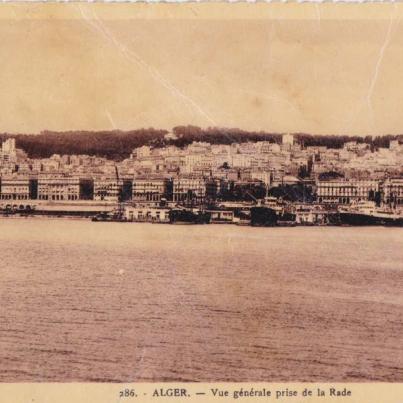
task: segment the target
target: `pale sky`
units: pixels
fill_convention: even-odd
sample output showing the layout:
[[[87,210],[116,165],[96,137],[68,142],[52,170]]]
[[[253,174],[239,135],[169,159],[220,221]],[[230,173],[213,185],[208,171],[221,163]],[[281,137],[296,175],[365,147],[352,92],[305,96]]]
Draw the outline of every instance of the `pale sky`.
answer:
[[[169,129],[177,125],[217,126],[276,132],[303,132],[315,134],[403,134],[403,25],[400,20],[403,15],[403,6],[386,6],[374,18],[351,12],[350,4],[340,4],[337,12],[321,4],[305,6],[274,13],[270,5],[256,7],[245,5],[234,12],[231,4],[215,10],[211,15],[197,3],[190,6],[166,5],[158,8],[141,5],[114,5],[114,15],[94,5],[53,5],[52,10],[42,5],[22,5],[17,7],[2,4],[0,8],[1,67],[0,80],[0,131],[36,133],[42,130],[85,130],[120,129],[125,130],[149,127]],[[373,14],[374,8],[365,8]]]

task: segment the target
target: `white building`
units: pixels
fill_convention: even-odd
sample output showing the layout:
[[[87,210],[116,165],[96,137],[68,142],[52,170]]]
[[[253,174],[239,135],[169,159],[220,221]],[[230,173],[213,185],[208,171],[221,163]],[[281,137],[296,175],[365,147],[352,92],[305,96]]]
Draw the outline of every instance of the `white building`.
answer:
[[[131,158],[135,158],[139,159],[146,158],[151,156],[151,148],[148,146],[144,145],[133,150],[131,157]]]
[[[285,145],[291,145],[291,147],[294,143],[294,136],[291,134],[284,134],[282,137],[282,144]]]
[[[160,222],[169,223],[169,214],[170,210],[166,208],[161,207],[155,208],[144,206],[126,206],[124,214],[126,219],[129,221],[152,222]]]
[[[344,179],[336,179],[332,180],[325,180],[317,181],[316,186],[316,192],[317,198],[320,203],[332,203],[349,204],[356,201],[370,200],[379,190],[379,181],[375,180],[358,180],[352,179],[348,180]]]
[[[28,177],[11,176],[9,177],[2,177],[0,181],[0,200],[28,200],[30,197],[30,181]]]
[[[5,140],[2,144],[0,156],[0,161],[15,163],[17,160],[17,156],[16,143],[14,138],[10,138],[6,140]]]
[[[9,138],[2,143],[2,150],[3,154],[15,154],[16,152],[16,143],[14,138]]]

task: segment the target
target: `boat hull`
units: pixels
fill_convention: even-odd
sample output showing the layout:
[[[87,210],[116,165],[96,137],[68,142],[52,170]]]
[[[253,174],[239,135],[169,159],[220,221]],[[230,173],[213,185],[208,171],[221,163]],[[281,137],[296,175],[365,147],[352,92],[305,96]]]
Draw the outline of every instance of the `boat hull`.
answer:
[[[264,207],[252,207],[251,210],[251,216],[250,225],[256,227],[273,227],[277,225],[278,217],[275,211],[272,209]]]
[[[339,214],[339,221],[341,225],[364,226],[390,226],[403,227],[403,217],[386,217],[360,213],[353,213],[343,212]]]
[[[196,213],[192,211],[188,210],[171,210],[169,216],[171,224],[183,225],[196,224],[209,224],[211,220],[211,214],[204,212],[198,212]]]

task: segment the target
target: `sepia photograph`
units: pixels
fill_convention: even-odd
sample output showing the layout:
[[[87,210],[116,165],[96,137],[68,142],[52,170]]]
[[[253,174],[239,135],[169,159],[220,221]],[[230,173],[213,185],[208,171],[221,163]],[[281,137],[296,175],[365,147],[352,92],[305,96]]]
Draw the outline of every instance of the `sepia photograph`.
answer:
[[[168,382],[403,382],[403,4],[235,3],[6,3],[0,6],[0,383],[88,382],[93,383]]]

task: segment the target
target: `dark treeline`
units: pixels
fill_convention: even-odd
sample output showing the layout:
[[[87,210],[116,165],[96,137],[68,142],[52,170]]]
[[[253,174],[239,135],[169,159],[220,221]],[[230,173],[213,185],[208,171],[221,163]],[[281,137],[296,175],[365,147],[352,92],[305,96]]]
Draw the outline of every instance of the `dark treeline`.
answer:
[[[246,131],[239,129],[217,128],[210,128],[204,129],[194,126],[178,126],[173,128],[173,133],[180,137],[174,141],[175,145],[182,147],[189,144],[194,141],[201,141],[208,142],[212,144],[228,144],[245,142],[249,141],[253,142],[260,141],[267,141],[280,143],[281,141],[282,135],[277,133],[271,133],[260,131],[261,132],[251,131]]]
[[[305,146],[325,146],[329,148],[336,148],[334,149],[342,148],[346,142],[355,141],[358,143],[365,143],[370,145],[375,148],[386,147],[389,147],[390,140],[403,139],[403,135],[392,135],[374,136],[376,137],[368,136],[363,137],[361,136],[333,135],[313,135],[301,133],[296,133],[295,137],[297,141]]]
[[[54,154],[85,154],[108,158],[116,160],[120,160],[128,157],[133,149],[146,144],[150,144],[163,138],[167,132],[166,130],[146,129],[126,131],[81,131],[57,132],[45,131],[39,134],[18,134],[14,135],[0,134],[0,141],[13,136],[16,140],[17,147],[22,149],[32,158],[44,158],[49,157]]]
[[[250,141],[254,142],[263,140],[275,143],[281,143],[282,134],[277,133],[246,131],[238,129],[216,128],[203,129],[195,126],[177,126],[172,131],[178,138],[166,140],[164,136],[169,132],[152,128],[127,131],[73,131],[61,132],[45,131],[38,134],[10,134],[6,133],[0,134],[0,142],[12,136],[16,139],[17,147],[22,149],[32,158],[45,158],[55,154],[87,154],[117,160],[121,160],[128,157],[134,148],[144,145],[149,145],[155,147],[161,147],[167,145],[174,145],[180,147],[184,147],[194,141],[204,141],[213,144],[230,144]],[[352,141],[369,144],[375,149],[379,147],[388,147],[391,140],[403,137],[390,135],[372,137],[325,135],[313,135],[301,133],[295,133],[296,140],[305,146],[325,146],[329,148],[341,148],[345,142]]]
[[[216,128],[210,128],[204,129],[194,126],[177,126],[172,130],[179,138],[174,141],[175,145],[182,146],[189,144],[193,141],[205,141],[214,144],[227,144],[251,141],[267,141],[280,144],[282,140],[282,134],[259,131],[246,131],[238,129]],[[305,146],[324,146],[337,149],[342,148],[345,143],[351,141],[355,141],[368,144],[375,148],[384,147],[388,147],[391,140],[399,139],[403,140],[403,135],[388,135],[372,137],[368,136],[326,135],[314,135],[302,133],[293,133],[297,142]]]

